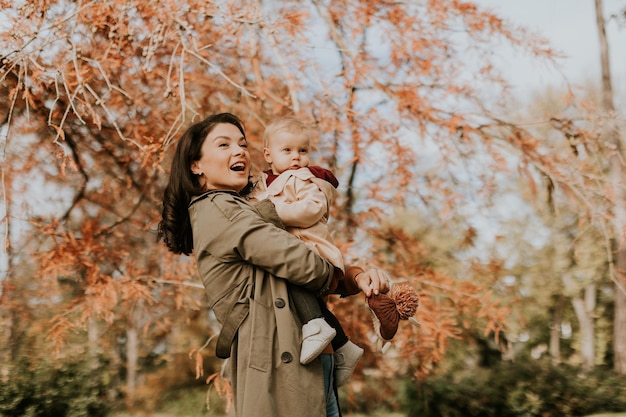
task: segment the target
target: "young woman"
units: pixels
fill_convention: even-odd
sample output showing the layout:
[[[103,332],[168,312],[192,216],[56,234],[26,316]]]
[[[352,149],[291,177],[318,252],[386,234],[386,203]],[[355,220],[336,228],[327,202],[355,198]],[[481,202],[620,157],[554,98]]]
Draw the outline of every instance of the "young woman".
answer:
[[[331,264],[311,250],[301,241],[281,228],[273,205],[268,199],[254,206],[239,194],[249,185],[250,159],[243,122],[230,113],[215,114],[191,126],[180,138],[172,163],[168,186],[164,193],[162,219],[159,225],[159,234],[171,252],[195,256],[200,278],[204,284],[210,305],[222,327],[215,350],[218,357],[229,358],[224,371],[233,388],[236,415],[240,417],[340,416],[333,374],[332,349],[307,365],[302,365],[298,359],[301,341],[301,325],[292,309],[286,284],[290,282],[308,289],[316,294],[324,294],[336,272]],[[344,295],[353,295],[363,291],[366,297],[388,291],[388,279],[384,272],[373,269],[366,271],[357,267],[348,267],[335,292]]]

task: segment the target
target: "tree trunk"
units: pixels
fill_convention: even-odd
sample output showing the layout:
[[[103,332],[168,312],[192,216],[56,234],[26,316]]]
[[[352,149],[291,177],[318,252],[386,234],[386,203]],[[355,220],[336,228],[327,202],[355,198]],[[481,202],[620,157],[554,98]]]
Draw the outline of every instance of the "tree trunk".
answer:
[[[571,300],[580,326],[580,348],[583,368],[586,370],[592,370],[595,364],[595,325],[593,317],[596,303],[596,285],[592,283],[586,286],[584,290],[584,298],[576,296]]]
[[[595,363],[595,330],[594,313],[596,302],[596,286],[593,282],[586,285],[583,290],[584,295],[581,297],[578,283],[568,274],[563,274],[562,279],[567,293],[574,294],[571,301],[580,329],[580,350],[583,368],[587,370],[591,370]]]
[[[597,286],[595,282],[592,282],[585,287],[584,292],[584,305],[586,313],[586,317],[588,329],[587,337],[581,340],[581,349],[583,357],[583,365],[588,369],[592,369],[595,365],[595,360],[596,352],[595,345],[596,341],[595,326],[595,312],[597,297]]]
[[[625,235],[626,225],[626,194],[624,190],[624,172],[620,134],[616,124],[610,68],[608,40],[606,34],[602,0],[595,0],[596,20],[600,43],[602,78],[602,105],[608,119],[607,140],[611,147],[610,164],[610,178],[615,206],[614,211],[615,255],[613,261],[613,277],[616,288],[615,294],[614,337],[614,365],[615,371],[621,374],[626,374],[626,295],[625,291],[626,253]]]
[[[4,226],[2,243],[3,257],[5,266],[0,269],[6,271],[5,276],[1,279],[0,294],[0,332],[0,381],[7,383],[10,370],[9,368],[14,359],[15,350],[13,336],[15,325],[15,321],[13,308],[13,304],[10,300],[12,291],[11,287],[13,266],[13,256],[10,238],[12,213],[11,212],[11,196],[12,186],[9,174],[3,166],[1,170],[2,190],[5,210],[3,222]],[[0,127],[0,134],[3,138],[5,148],[8,141],[8,124],[3,123]]]
[[[87,330],[88,338],[88,356],[89,366],[91,370],[97,370],[99,367],[99,329],[97,320],[92,316],[88,321],[88,326]]]
[[[617,271],[616,283],[614,315],[613,343],[614,351],[614,368],[617,373],[624,375],[626,374],[626,293],[624,289],[624,271],[626,268],[626,252],[622,246],[616,256]]]
[[[562,321],[563,315],[563,311],[565,303],[565,298],[561,293],[557,299],[555,308],[552,319],[552,324],[550,328],[550,332],[549,351],[552,363],[557,364],[561,363],[560,341]]]
[[[133,322],[126,330],[126,360],[127,364],[126,377],[126,403],[129,408],[133,407],[135,400],[137,384],[137,374],[138,352],[138,332]]]

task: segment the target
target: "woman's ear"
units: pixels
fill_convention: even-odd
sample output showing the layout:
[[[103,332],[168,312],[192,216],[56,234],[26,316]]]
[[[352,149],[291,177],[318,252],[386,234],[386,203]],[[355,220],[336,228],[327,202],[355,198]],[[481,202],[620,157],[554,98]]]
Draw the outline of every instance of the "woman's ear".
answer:
[[[191,172],[196,175],[202,175],[201,169],[200,169],[199,165],[199,161],[193,161],[191,165]]]

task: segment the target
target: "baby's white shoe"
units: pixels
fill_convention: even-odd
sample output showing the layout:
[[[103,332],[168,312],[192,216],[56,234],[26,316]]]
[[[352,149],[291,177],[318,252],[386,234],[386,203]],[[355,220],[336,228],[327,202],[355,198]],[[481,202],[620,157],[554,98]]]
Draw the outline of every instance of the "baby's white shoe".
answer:
[[[303,325],[302,332],[302,338],[303,336],[300,359],[300,363],[305,365],[309,363],[319,355],[329,344],[336,335],[336,330],[329,325],[323,318],[316,318]]]
[[[334,353],[335,365],[335,382],[338,387],[344,385],[350,378],[357,364],[364,352],[364,350],[349,340],[345,345],[340,348]]]

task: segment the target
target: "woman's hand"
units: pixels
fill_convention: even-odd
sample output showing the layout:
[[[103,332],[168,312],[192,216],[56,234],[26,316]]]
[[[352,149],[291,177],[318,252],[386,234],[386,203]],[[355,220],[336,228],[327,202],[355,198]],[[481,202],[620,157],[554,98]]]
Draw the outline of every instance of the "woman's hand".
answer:
[[[387,293],[390,288],[390,280],[386,272],[373,268],[355,275],[357,276],[354,279],[361,291],[368,297],[382,293]]]

